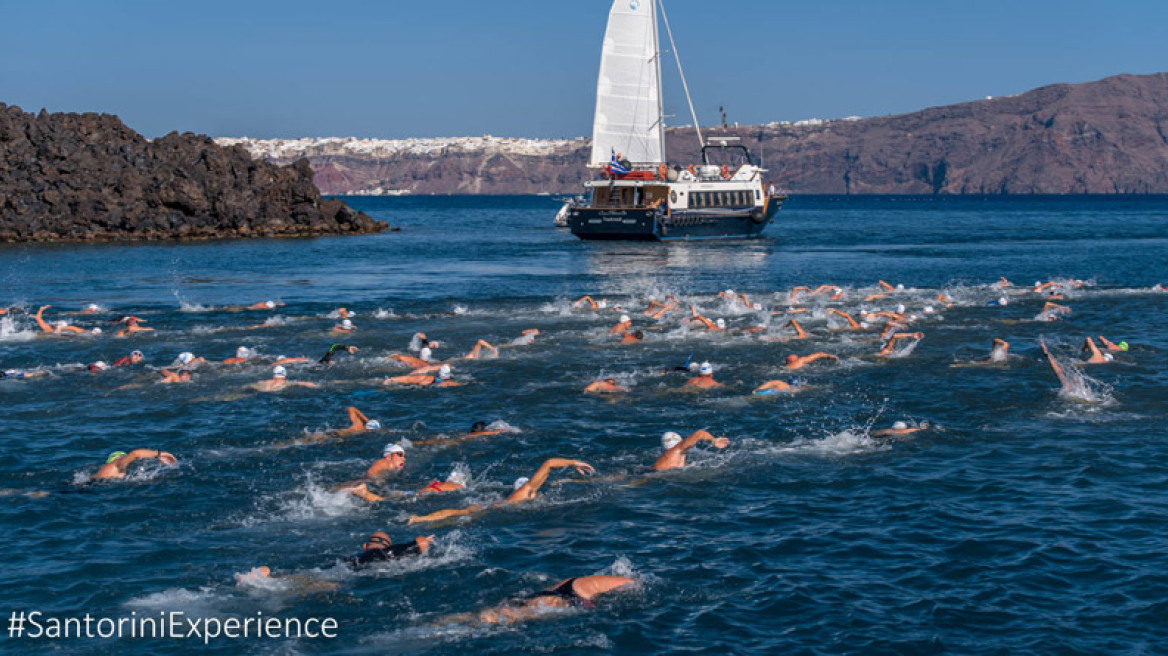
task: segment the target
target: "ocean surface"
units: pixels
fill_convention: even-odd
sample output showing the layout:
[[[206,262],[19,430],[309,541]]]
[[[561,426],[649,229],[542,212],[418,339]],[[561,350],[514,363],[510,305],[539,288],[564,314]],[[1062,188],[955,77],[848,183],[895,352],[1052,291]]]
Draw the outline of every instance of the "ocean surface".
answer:
[[[0,382],[0,549],[0,610],[64,617],[148,617],[179,610],[188,618],[336,618],[337,639],[212,639],[214,653],[777,653],[1162,654],[1168,641],[1168,294],[1152,288],[1168,281],[1168,198],[793,198],[762,240],[663,244],[581,242],[550,224],[559,204],[548,197],[348,198],[402,232],[356,237],[162,244],[0,246],[0,302],[104,331],[101,335],[41,336],[27,313],[0,318],[0,367],[49,375]],[[637,585],[598,598],[595,608],[549,612],[528,622],[493,627],[459,617],[589,573],[628,575]],[[502,347],[497,358],[453,362],[458,388],[386,388],[380,380],[407,370],[385,356],[407,352],[415,331],[440,342],[437,358],[459,358],[480,339],[504,346],[530,327],[541,331],[531,345]],[[472,477],[467,491],[366,503],[332,488],[361,476],[389,441],[407,446],[407,468],[374,491],[418,489],[458,468]],[[431,525],[406,526],[409,515],[499,500],[550,456],[587,461],[597,476],[555,471],[534,502]],[[4,652],[173,653],[204,651],[201,641],[121,638],[49,641],[4,636]],[[915,347],[877,358],[879,330],[849,331],[824,309],[892,311],[900,304],[924,337]],[[354,573],[342,561],[378,528],[398,542],[433,534],[429,554]],[[650,474],[664,430],[688,435],[701,427],[730,440],[725,451],[698,445],[684,470]],[[247,387],[269,376],[275,355],[319,358],[334,340],[361,347],[330,365],[289,365],[289,379],[319,385],[261,394]],[[134,465],[127,480],[96,485],[88,480],[112,450],[163,449],[178,457],[178,466]],[[312,433],[347,426],[346,406],[356,406],[385,428],[323,443],[299,443]],[[189,384],[159,385],[160,371],[185,350],[207,359]],[[683,390],[685,362],[710,361],[724,388],[701,392]],[[1070,313],[1046,322],[1034,281],[1058,280]],[[1130,344],[1108,364],[1079,364],[1085,336]],[[621,347],[608,332],[620,314],[622,305],[646,340]],[[464,433],[478,420],[504,430],[499,435],[447,444],[414,444]],[[585,384],[614,376],[632,391],[609,399],[580,394]],[[642,314],[649,299],[680,296],[684,310],[656,321]],[[118,340],[112,318],[141,316],[155,332]],[[83,365],[113,359],[142,349],[145,363],[92,374]],[[1011,357],[1004,365],[959,367],[987,357],[994,337],[1009,340]],[[818,351],[842,358],[787,373],[782,359]],[[691,304],[729,331],[692,330],[682,324]],[[793,379],[798,392],[759,397],[750,390],[768,379]],[[339,306],[354,311],[355,332],[341,339],[329,334]],[[839,285],[843,298],[788,296],[794,286]],[[1064,391],[1038,347],[1043,337],[1072,380]],[[899,421],[930,428],[894,439],[870,435]],[[235,575],[260,565],[285,578],[236,584]],[[573,310],[572,301],[586,294],[609,304],[603,311]],[[808,339],[782,341],[786,319],[797,318]],[[219,365],[241,345],[256,355],[244,365]],[[716,295],[725,289],[748,294],[755,311]],[[270,299],[286,304],[269,311],[232,309]],[[876,300],[877,280],[903,286]],[[96,315],[69,315],[91,303],[102,306]]]

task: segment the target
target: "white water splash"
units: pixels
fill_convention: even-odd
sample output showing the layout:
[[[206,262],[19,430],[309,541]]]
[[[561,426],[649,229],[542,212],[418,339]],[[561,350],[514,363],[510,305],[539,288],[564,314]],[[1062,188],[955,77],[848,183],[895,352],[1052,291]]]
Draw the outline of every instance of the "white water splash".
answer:
[[[36,338],[40,331],[29,328],[25,328],[18,324],[14,317],[0,317],[0,342],[19,342],[28,341]]]

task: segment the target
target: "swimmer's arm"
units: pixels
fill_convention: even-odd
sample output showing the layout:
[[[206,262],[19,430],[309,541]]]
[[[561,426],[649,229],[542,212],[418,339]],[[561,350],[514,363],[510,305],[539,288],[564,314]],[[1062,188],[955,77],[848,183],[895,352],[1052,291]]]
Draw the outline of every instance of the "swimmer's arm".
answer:
[[[347,412],[351,422],[351,428],[354,430],[363,430],[368,422],[370,420],[357,408],[349,405]]]
[[[319,386],[315,383],[311,382],[295,382],[291,385],[309,388],[316,388]]]
[[[530,480],[509,496],[506,503],[516,503],[532,499],[546,481],[551,471],[555,469],[570,467],[574,467],[582,474],[589,475],[595,471],[590,465],[584,462],[571,459],[559,458],[550,458],[544,462],[536,472],[531,476]]]
[[[35,321],[42,331],[48,333],[53,333],[54,331],[52,327],[43,320],[43,314],[44,310],[51,307],[51,305],[46,305],[39,308],[38,312],[34,316]]]
[[[433,522],[454,517],[468,516],[480,511],[484,507],[477,505],[473,505],[462,509],[447,509],[441,510],[425,515],[411,515],[407,523],[412,525],[416,523]]]

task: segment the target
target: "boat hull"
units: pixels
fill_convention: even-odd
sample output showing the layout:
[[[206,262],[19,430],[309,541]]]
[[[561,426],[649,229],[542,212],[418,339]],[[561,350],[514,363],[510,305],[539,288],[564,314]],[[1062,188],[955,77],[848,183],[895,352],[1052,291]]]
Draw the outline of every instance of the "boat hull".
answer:
[[[678,210],[667,216],[653,209],[635,208],[607,208],[573,207],[568,210],[568,226],[574,235],[583,240],[619,240],[664,241],[702,239],[750,238],[761,236],[785,200],[781,195],[770,198],[765,211],[758,213],[746,208],[739,209],[725,208],[715,212],[706,212],[699,210]]]

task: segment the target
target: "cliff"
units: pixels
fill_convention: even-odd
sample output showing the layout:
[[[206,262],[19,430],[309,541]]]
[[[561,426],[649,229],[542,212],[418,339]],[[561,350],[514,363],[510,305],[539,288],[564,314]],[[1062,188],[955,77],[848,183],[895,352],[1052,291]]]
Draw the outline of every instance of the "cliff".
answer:
[[[730,128],[768,168],[771,182],[791,193],[961,194],[968,193],[1168,193],[1168,73],[1138,76],[1122,75],[1084,84],[1046,86],[1023,94],[932,108],[906,115]],[[331,195],[405,189],[414,193],[576,193],[587,176],[588,140],[545,141],[481,138],[469,139],[383,141],[348,139],[280,141],[229,140],[246,146],[256,155],[283,162],[304,156],[311,160],[319,186]],[[674,128],[667,131],[667,149],[671,162],[687,164],[699,160],[693,129]]]
[[[388,226],[352,209],[339,200],[324,200],[313,182],[310,164],[304,160],[285,167],[253,159],[243,148],[223,148],[206,136],[173,133],[151,142],[129,128],[115,116],[100,114],[30,114],[0,103],[0,240],[8,242],[302,236],[379,232]]]

